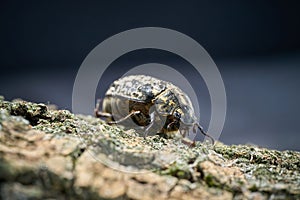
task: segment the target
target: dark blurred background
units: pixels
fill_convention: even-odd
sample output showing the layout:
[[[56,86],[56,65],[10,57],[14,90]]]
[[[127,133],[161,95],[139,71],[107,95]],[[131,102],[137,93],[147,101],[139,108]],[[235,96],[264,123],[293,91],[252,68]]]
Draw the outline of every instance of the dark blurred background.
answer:
[[[300,109],[299,105],[300,99],[299,87],[300,83],[300,3],[295,1],[192,1],[187,2],[181,1],[73,1],[56,2],[50,1],[1,1],[0,12],[0,42],[1,46],[0,63],[1,70],[0,77],[0,94],[9,100],[19,98],[36,102],[53,103],[64,109],[72,109],[72,90],[77,71],[87,54],[97,45],[110,36],[129,29],[149,26],[170,28],[181,32],[191,37],[200,43],[208,52],[216,63],[222,75],[226,87],[228,106],[226,122],[220,140],[227,144],[251,143],[266,147],[283,150],[300,150]],[[124,55],[114,62],[105,73],[105,78],[100,80],[98,95],[102,96],[110,83],[131,67],[145,63],[154,62],[170,65],[179,70],[183,68],[192,84],[202,77],[192,72],[192,67],[180,57],[164,51],[147,49],[135,51]],[[207,90],[203,84],[199,90],[204,91],[197,96],[201,99],[200,107],[201,111],[201,122],[206,129],[210,118],[210,105]]]

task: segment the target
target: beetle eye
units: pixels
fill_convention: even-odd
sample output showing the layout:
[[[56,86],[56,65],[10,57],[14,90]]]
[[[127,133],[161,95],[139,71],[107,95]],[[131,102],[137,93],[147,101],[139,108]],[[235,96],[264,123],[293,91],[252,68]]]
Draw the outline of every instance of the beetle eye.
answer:
[[[181,114],[177,112],[175,112],[174,114],[174,118],[175,117],[179,119],[181,118]]]

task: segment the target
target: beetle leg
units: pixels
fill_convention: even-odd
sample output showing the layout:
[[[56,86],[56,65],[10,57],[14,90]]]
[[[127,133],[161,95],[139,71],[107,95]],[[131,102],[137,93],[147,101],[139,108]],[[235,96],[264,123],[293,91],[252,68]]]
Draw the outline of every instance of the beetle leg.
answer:
[[[109,113],[107,113],[99,111],[95,111],[95,116],[97,117],[101,117],[110,118],[113,116]]]
[[[149,124],[144,132],[144,137],[145,139],[148,135],[148,132],[149,134],[151,127],[152,129],[155,121],[155,118],[157,113],[155,112],[151,113],[150,116],[151,120],[150,118],[150,124]]]
[[[187,129],[182,129],[182,136],[185,137],[189,135],[189,130]]]
[[[128,115],[116,121],[111,121],[107,123],[111,125],[113,124],[117,124],[122,122],[133,116],[137,114],[140,114],[142,112],[138,111],[131,111]]]
[[[101,99],[97,99],[96,108],[95,106],[94,113],[96,117],[101,117],[110,118],[113,116],[109,113],[108,113],[100,111],[100,107]]]
[[[152,127],[153,123],[154,122],[150,123],[144,132],[144,136],[142,137],[146,138],[147,137],[151,127]]]
[[[201,126],[197,123],[194,125],[197,126],[201,133],[205,136],[210,138],[212,142],[213,146],[215,142],[215,141],[213,137],[212,137],[203,130],[202,126]],[[195,142],[195,139],[194,140]]]
[[[167,125],[167,131],[169,131],[170,130],[172,125],[176,123],[174,121],[170,123]]]
[[[195,124],[193,127],[193,133],[195,133],[196,135],[197,130],[197,126]],[[202,128],[202,127],[201,126],[201,128]]]
[[[187,140],[183,138],[181,141],[182,143],[188,146],[193,148],[194,147],[196,146],[195,140],[193,141]]]
[[[184,130],[179,130],[180,134],[184,137],[185,137],[185,133]]]

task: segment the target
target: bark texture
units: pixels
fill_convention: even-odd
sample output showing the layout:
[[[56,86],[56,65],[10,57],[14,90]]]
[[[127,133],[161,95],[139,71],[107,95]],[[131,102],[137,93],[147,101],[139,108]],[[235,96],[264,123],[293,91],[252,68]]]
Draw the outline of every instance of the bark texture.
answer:
[[[54,110],[49,106],[18,100],[11,102],[5,101],[1,97],[0,104],[0,198],[5,199],[136,199],[300,199],[300,153],[291,151],[276,151],[249,145],[236,145],[228,146],[218,142],[213,146],[207,143],[197,143],[195,148],[190,148],[182,142],[181,138],[167,139],[157,136],[141,137],[133,130],[127,130],[121,127],[110,126],[101,120],[90,116],[75,115],[65,110]]]

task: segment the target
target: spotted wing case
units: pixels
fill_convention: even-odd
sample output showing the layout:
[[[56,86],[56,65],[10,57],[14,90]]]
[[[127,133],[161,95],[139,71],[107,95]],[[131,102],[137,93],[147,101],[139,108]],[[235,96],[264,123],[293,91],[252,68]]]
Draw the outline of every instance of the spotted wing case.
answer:
[[[122,78],[115,81],[113,83],[110,87],[106,93],[106,96],[112,96],[124,98],[139,102],[146,102],[151,100],[161,93],[165,90],[167,86],[166,82],[153,77],[142,75],[132,75],[130,76],[122,77]]]
[[[112,97],[119,100],[122,99],[127,100],[131,100],[137,102],[146,103],[151,101],[161,95],[154,103],[158,112],[162,115],[171,115],[176,108],[179,107],[182,109],[181,121],[187,124],[193,124],[196,120],[192,103],[188,96],[178,87],[169,82],[158,79],[150,76],[140,75],[129,75],[131,76],[126,76],[114,81],[106,93],[106,97]],[[121,107],[121,102],[118,103],[119,107]],[[127,104],[123,105],[127,107]]]

